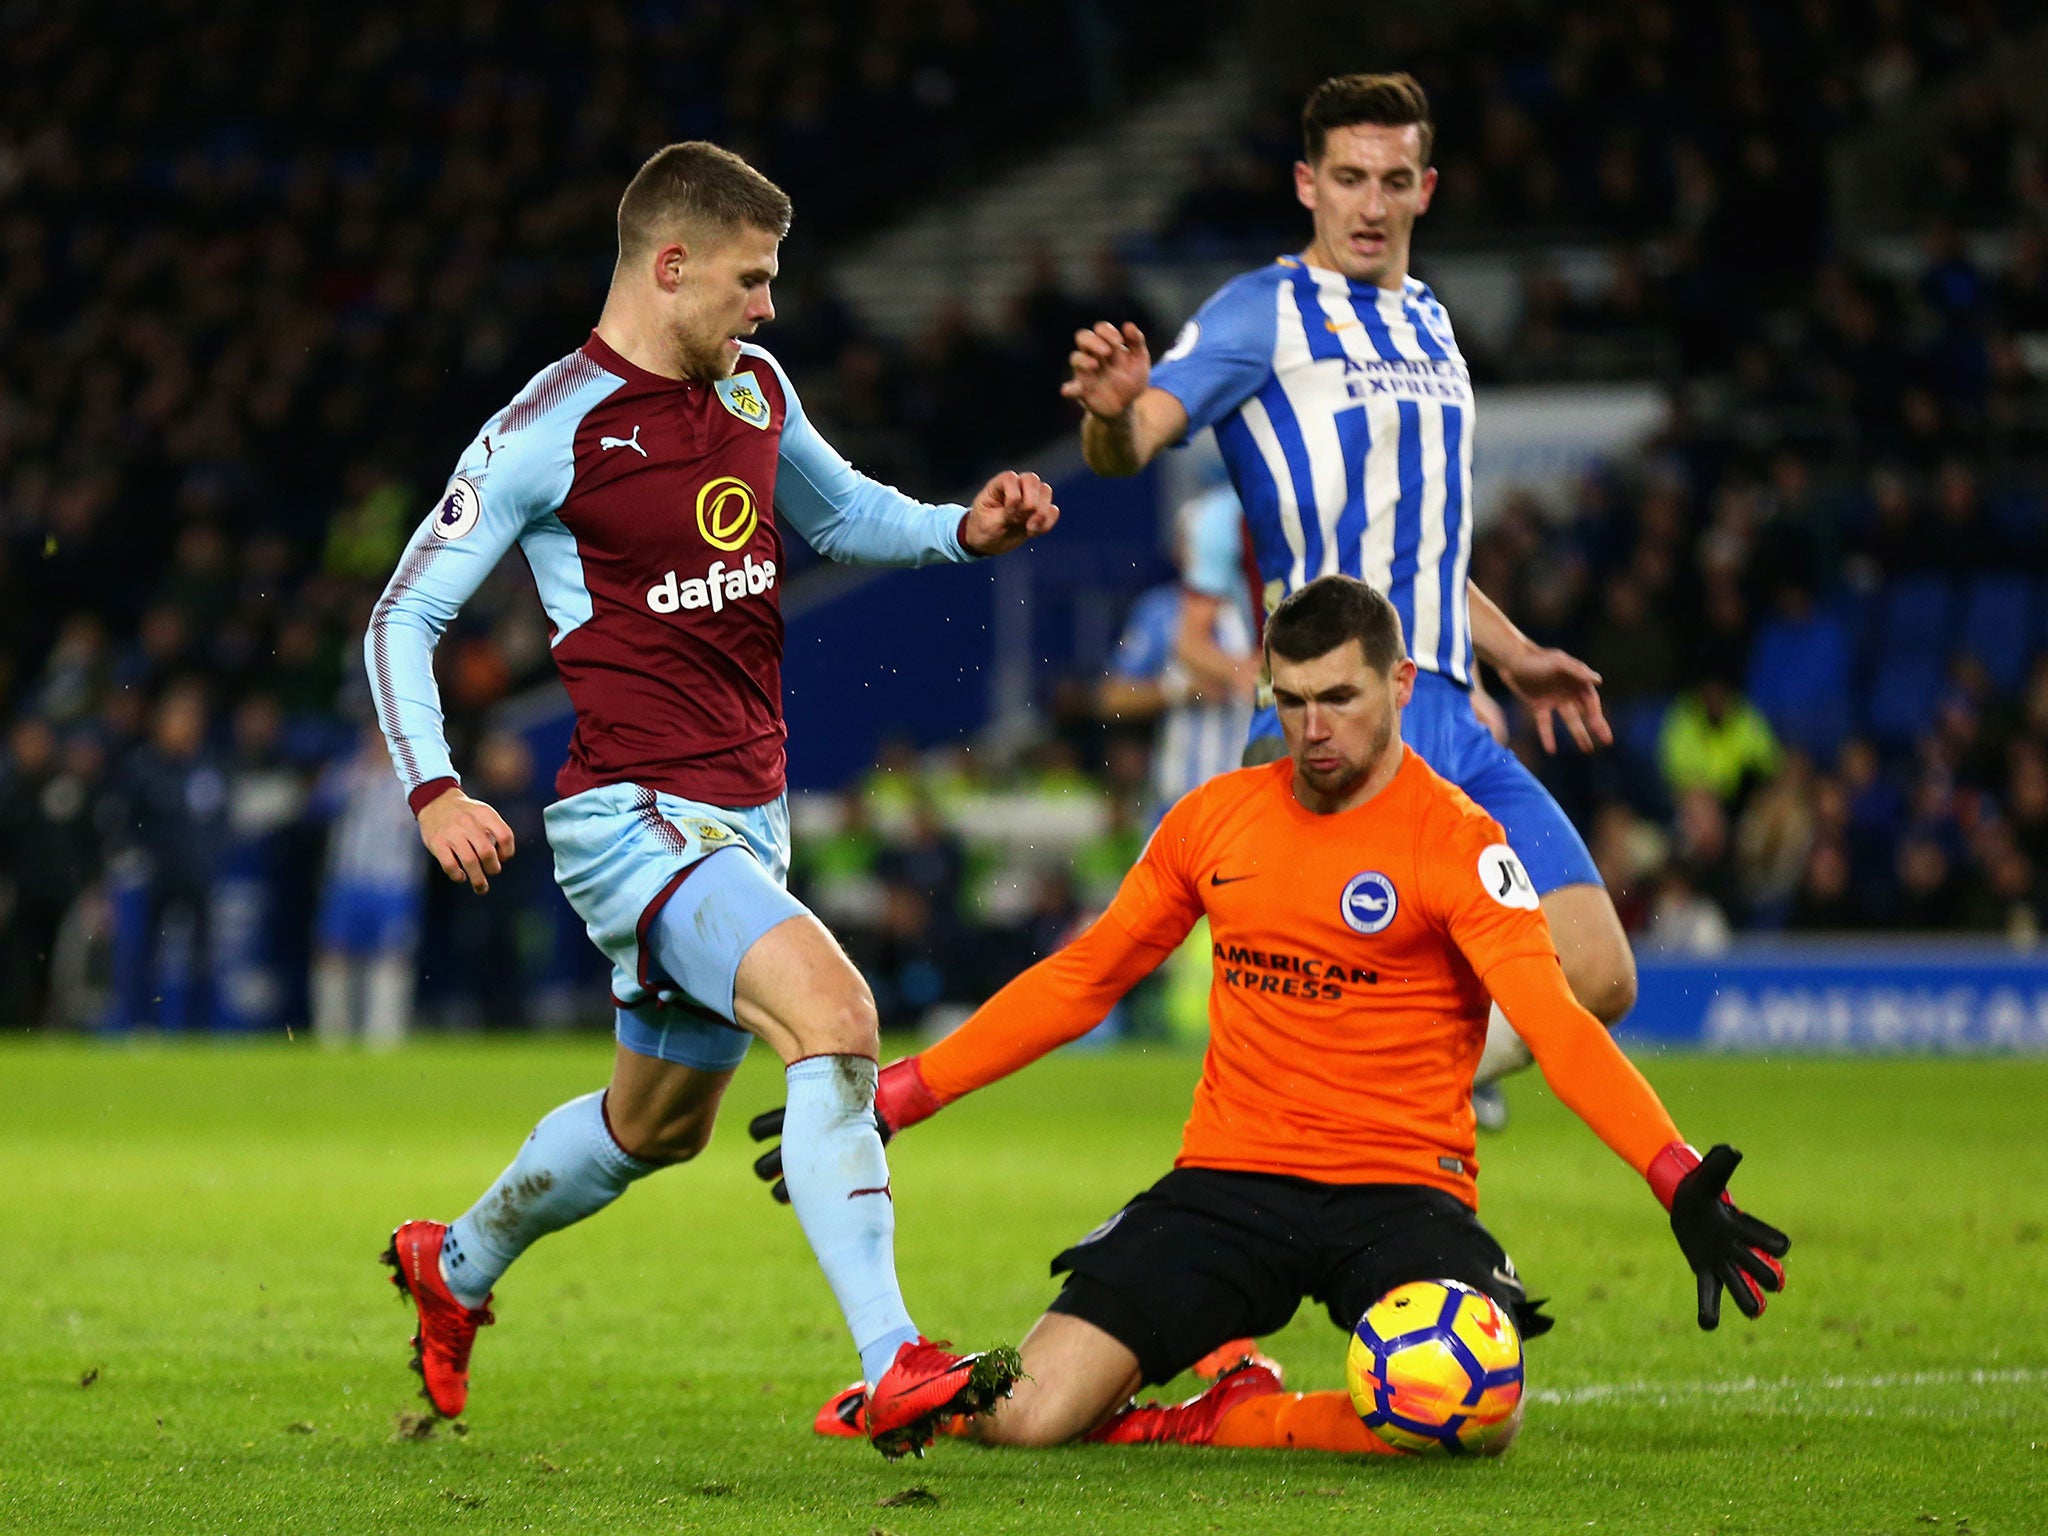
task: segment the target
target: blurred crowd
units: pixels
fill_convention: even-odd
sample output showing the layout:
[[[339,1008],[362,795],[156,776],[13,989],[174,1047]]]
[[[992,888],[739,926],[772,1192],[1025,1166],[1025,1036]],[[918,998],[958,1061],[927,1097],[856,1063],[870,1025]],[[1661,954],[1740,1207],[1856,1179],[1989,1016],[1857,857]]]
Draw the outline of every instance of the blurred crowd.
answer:
[[[1971,79],[1913,178],[1921,235],[1858,253],[1836,247],[1822,222],[1804,257],[1758,283],[1741,255],[1781,260],[1780,232],[1822,219],[1824,198],[1805,211],[1749,209],[1729,178],[1665,209],[1663,226],[1612,248],[1606,281],[1569,287],[1553,273],[1532,273],[1505,377],[1518,377],[1657,337],[1674,402],[1670,426],[1641,462],[1585,481],[1570,509],[1516,503],[1480,540],[1472,575],[1536,635],[1577,650],[1604,672],[1621,739],[1611,757],[1541,765],[1584,829],[1629,921],[1654,944],[1714,948],[1735,928],[1972,931],[2033,943],[2048,907],[2048,844],[2042,840],[2048,713],[2048,161],[1990,84]],[[1807,6],[1797,16],[1882,23],[1808,32],[1838,45],[1812,78],[1840,122],[1884,114],[1914,85],[1985,51],[1997,9]]]
[[[791,310],[794,326],[779,319],[764,340],[793,370],[807,409],[826,423],[834,445],[868,472],[920,495],[953,495],[1004,456],[1032,450],[1073,429],[1078,416],[1060,394],[1075,331],[1106,317],[1137,324],[1162,351],[1170,333],[1137,290],[1126,262],[1113,247],[1094,252],[1084,282],[1071,281],[1047,245],[1032,248],[1025,280],[986,324],[957,296],[940,301],[922,332],[903,346],[864,333],[852,312],[829,293],[801,289]]]
[[[1142,737],[1133,736],[1088,764],[1071,742],[1052,738],[1009,763],[995,763],[963,747],[922,754],[900,739],[884,746],[873,769],[840,793],[804,796],[795,810],[791,885],[832,927],[871,984],[884,1027],[910,1027],[965,1013],[1033,962],[1052,953],[1105,907],[1151,831],[1145,796],[1147,757]],[[1143,999],[1127,1022],[1139,1030],[1164,1028]]]
[[[1163,335],[1120,251],[1103,249],[1078,284],[1044,251],[994,324],[947,303],[908,346],[878,340],[818,281],[826,251],[920,198],[946,195],[1199,56],[1224,5],[1092,0],[1053,24],[1024,0],[844,0],[765,9],[731,0],[265,8],[242,1],[73,8],[32,2],[0,11],[0,1018],[167,1020],[317,1013],[320,955],[419,954],[422,1009],[447,1021],[548,1016],[587,979],[587,953],[537,860],[482,917],[434,880],[401,900],[335,860],[366,714],[357,648],[369,607],[459,444],[533,372],[588,331],[610,270],[615,195],[651,146],[706,135],[748,153],[796,199],[772,343],[831,439],[873,474],[934,497],[1070,425],[1056,391],[1074,325],[1111,314]],[[2026,10],[2004,0],[1501,4],[1388,16],[1377,66],[1415,68],[1436,99],[1444,187],[1421,244],[1590,237],[1605,254],[1594,275],[1533,268],[1512,342],[1473,356],[1482,380],[1661,375],[1676,384],[1673,427],[1648,459],[1583,484],[1574,521],[1518,504],[1487,535],[1473,572],[1532,632],[1582,650],[1606,671],[1624,742],[1608,757],[1545,764],[1641,925],[1877,925],[2026,929],[2038,913],[2048,683],[2039,679],[2042,451],[2048,448],[2048,178],[2022,113],[1968,73]],[[1087,909],[1091,881],[965,840],[943,782],[920,813],[839,807],[798,860],[825,907],[837,900],[897,1018],[973,988]],[[444,641],[439,664],[453,744],[519,826],[537,817],[560,746],[517,703],[552,667],[523,570],[489,582]],[[1911,183],[1924,224],[1917,258],[1876,262],[1835,248],[1823,175],[1828,146],[1953,78],[1967,85]],[[1266,255],[1301,238],[1285,168],[1297,153],[1291,96],[1210,155],[1163,238],[1169,252]],[[1082,796],[1125,841],[1142,822],[1143,736],[1077,707],[1024,782]],[[183,989],[165,982],[197,946],[262,960]],[[1086,833],[1087,869],[1110,871],[1123,844]],[[269,908],[219,898],[238,882],[268,882]]]
[[[1626,473],[1588,479],[1568,524],[1520,500],[1479,539],[1471,575],[1537,638],[1572,649],[1600,671],[1617,741],[1611,752],[1545,758],[1525,730],[1515,742],[1585,832],[1627,924],[1656,945],[1713,950],[1735,929],[1969,931],[2035,943],[2048,907],[2048,562],[2039,489],[1991,491],[1959,462],[1924,473],[1888,464],[1859,482],[1821,479],[1795,450],[1781,449],[1762,472],[1727,467],[1703,476],[1675,446]]]
[[[1670,0],[1483,0],[1451,9],[1385,8],[1371,16],[1372,69],[1408,69],[1429,91],[1436,120],[1440,188],[1428,217],[1432,239],[1637,241],[1676,235],[1697,245],[1700,264],[1746,284],[1798,279],[1827,236],[1827,155],[1843,135],[1889,114],[2039,22],[2038,10],[2022,0],[1708,0],[1683,5]],[[1289,80],[1261,103],[1237,134],[1209,148],[1162,238],[1184,250],[1257,251],[1296,244],[1301,226],[1288,170],[1301,153],[1297,118],[1305,81]],[[2030,137],[1996,89],[1980,88],[1940,143],[1927,145],[1923,211],[1967,218],[1999,218],[2015,203],[2048,212],[2048,168],[2039,136]]]
[[[1505,0],[1449,17],[1391,16],[1382,67],[1409,67],[1432,93],[1442,184],[1418,239],[1422,276],[1434,250],[1550,240],[1572,263],[1525,262],[1517,319],[1505,341],[1464,338],[1482,383],[1655,377],[1671,389],[1672,422],[1648,455],[1585,480],[1570,508],[1517,499],[1481,536],[1472,577],[1537,637],[1582,653],[1603,671],[1620,738],[1612,754],[1546,760],[1526,731],[1515,740],[1585,829],[1629,923],[1653,944],[1713,948],[1739,928],[1975,930],[2031,941],[2048,906],[2042,802],[2048,707],[2048,139],[1983,64],[2040,17],[2017,4],[1818,0],[1796,5],[1572,3],[1532,8]],[[1148,257],[1247,257],[1292,245],[1301,227],[1285,168],[1298,156],[1292,96],[1274,99],[1200,161],[1196,180]],[[1905,215],[1921,221],[1918,241],[1847,250],[1832,227],[1828,158],[1848,136],[1926,100],[1932,86],[1955,100],[1907,150]]]
[[[1042,283],[1019,295],[1014,334],[989,337],[950,310],[911,348],[874,342],[816,282],[825,251],[900,209],[1031,151],[1018,121],[1081,121],[1199,49],[1203,26],[1165,27],[1160,0],[1098,0],[1058,27],[1022,0],[858,0],[765,8],[732,0],[518,7],[487,3],[277,8],[191,2],[94,8],[29,3],[0,10],[0,727],[0,973],[5,1017],[38,1016],[59,916],[125,869],[139,882],[206,884],[243,767],[278,765],[303,808],[364,717],[358,644],[370,606],[458,448],[536,369],[582,340],[611,272],[614,201],[641,157],[668,140],[705,135],[744,151],[791,192],[798,210],[772,343],[797,373],[813,416],[864,467],[924,495],[948,495],[999,446],[1045,437],[1056,363]],[[550,674],[545,634],[522,573],[501,572],[445,640],[438,663],[458,758],[468,762],[509,700]],[[130,1013],[164,1007],[142,960],[78,956],[96,1008],[125,964]],[[292,900],[312,911],[324,828],[313,825],[288,863],[312,866]],[[188,789],[187,842],[173,849],[146,823]],[[188,942],[221,943],[211,912],[177,901]],[[520,792],[542,796],[553,764],[544,750]]]
[[[1158,44],[1160,0],[1099,0],[1090,11],[1112,27],[1048,26],[1022,1],[880,0],[763,9],[749,4],[394,5],[276,9],[245,3],[99,7],[27,4],[0,12],[0,267],[0,700],[16,701],[72,615],[96,614],[127,643],[189,536],[217,543],[283,611],[329,626],[345,617],[346,597],[294,598],[309,574],[354,578],[387,569],[392,542],[443,479],[455,449],[537,369],[588,333],[610,271],[616,196],[645,152],[671,139],[706,134],[747,152],[790,189],[798,209],[776,346],[816,388],[813,412],[911,490],[947,492],[987,453],[989,426],[955,420],[970,389],[1010,370],[1018,338],[990,341],[947,314],[914,348],[883,348],[814,285],[828,245],[1027,149],[1015,112],[1085,114],[1102,68],[1138,84],[1198,45],[1199,27]],[[268,630],[224,641],[234,670],[271,649]]]

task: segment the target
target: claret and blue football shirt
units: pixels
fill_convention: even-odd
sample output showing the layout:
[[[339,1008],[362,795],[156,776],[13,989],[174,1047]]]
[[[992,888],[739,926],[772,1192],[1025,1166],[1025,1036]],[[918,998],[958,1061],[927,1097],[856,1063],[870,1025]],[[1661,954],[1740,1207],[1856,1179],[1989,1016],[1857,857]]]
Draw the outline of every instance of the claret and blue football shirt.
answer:
[[[718,806],[749,807],[773,801],[785,788],[779,512],[822,555],[854,564],[907,565],[971,559],[959,540],[964,508],[923,504],[858,473],[814,430],[781,366],[760,346],[746,345],[734,376],[714,382],[670,379],[635,366],[596,336],[540,373],[469,445],[433,514],[419,527],[374,612],[364,644],[379,720],[415,810],[457,781],[444,737],[431,652],[455,612],[515,544],[529,563],[546,612],[554,659],[576,712],[576,729],[556,787],[562,797],[625,781]]]

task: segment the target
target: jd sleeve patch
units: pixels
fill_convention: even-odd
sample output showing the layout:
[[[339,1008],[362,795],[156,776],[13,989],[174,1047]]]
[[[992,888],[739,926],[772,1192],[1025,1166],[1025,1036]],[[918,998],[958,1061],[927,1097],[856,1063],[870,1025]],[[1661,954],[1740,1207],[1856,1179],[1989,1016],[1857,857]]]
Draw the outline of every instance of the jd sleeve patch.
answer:
[[[1483,849],[1478,862],[1478,875],[1488,894],[1503,907],[1532,910],[1539,906],[1539,899],[1532,882],[1520,860],[1508,845],[1498,842]]]

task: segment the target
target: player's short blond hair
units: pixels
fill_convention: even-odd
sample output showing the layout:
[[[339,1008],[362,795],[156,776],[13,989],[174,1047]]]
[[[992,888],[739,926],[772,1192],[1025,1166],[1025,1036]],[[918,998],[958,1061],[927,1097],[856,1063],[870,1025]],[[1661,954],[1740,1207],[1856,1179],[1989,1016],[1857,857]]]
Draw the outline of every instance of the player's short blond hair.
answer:
[[[660,241],[686,231],[710,229],[724,231],[746,226],[785,237],[790,226],[793,204],[785,192],[736,153],[702,140],[670,144],[646,160],[621,196],[617,218],[620,260],[640,255]]]
[[[1351,640],[1358,640],[1369,668],[1384,675],[1407,655],[1400,614],[1385,596],[1363,581],[1334,573],[1309,582],[1280,603],[1266,622],[1265,644],[1269,657],[1276,655],[1293,662],[1306,662],[1326,654]]]
[[[1434,126],[1426,93],[1416,77],[1406,72],[1379,74],[1356,73],[1326,79],[1309,94],[1301,116],[1306,161],[1312,166],[1321,162],[1330,130],[1360,124],[1418,127],[1420,162],[1426,169],[1433,149]]]

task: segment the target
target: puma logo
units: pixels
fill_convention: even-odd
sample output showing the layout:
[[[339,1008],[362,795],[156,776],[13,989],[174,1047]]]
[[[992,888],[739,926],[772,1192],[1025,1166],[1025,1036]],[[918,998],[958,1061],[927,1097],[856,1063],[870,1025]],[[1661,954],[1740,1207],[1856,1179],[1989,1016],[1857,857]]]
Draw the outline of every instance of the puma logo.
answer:
[[[601,451],[607,451],[617,448],[630,448],[645,458],[649,457],[647,451],[639,442],[640,425],[636,424],[629,439],[612,436],[602,436],[600,440]]]

